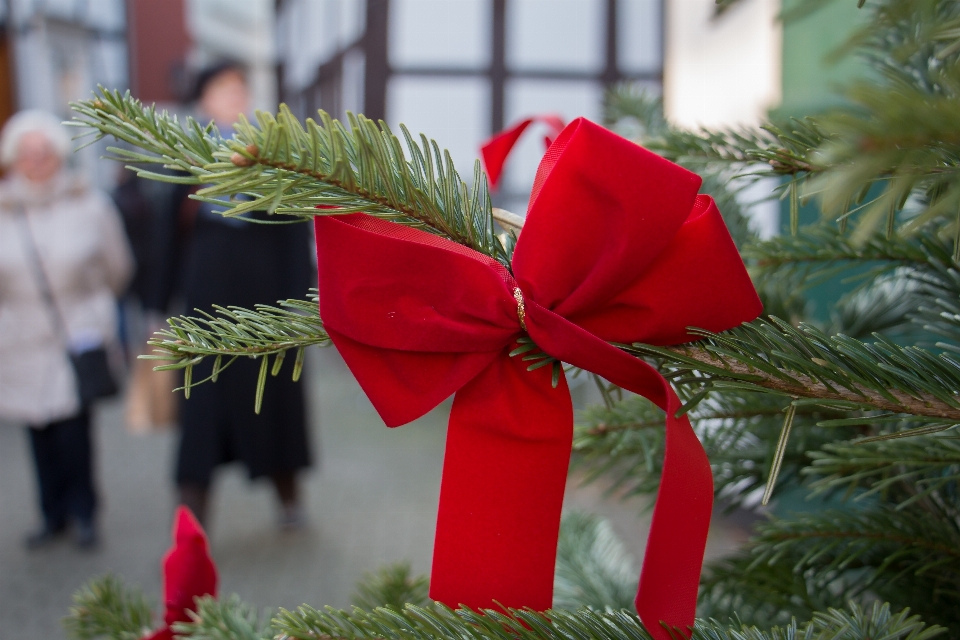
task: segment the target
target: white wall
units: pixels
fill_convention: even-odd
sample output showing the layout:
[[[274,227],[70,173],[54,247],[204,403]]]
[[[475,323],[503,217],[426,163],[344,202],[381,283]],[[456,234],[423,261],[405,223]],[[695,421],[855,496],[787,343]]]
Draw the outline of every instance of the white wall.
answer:
[[[275,67],[276,53],[274,0],[187,0],[186,5],[187,26],[194,44],[189,63],[193,67],[198,69],[224,58],[244,62],[247,66],[253,107],[271,112],[277,109],[277,93]]]
[[[778,105],[781,99],[781,72],[782,30],[777,18],[780,0],[743,0],[720,16],[714,17],[715,0],[666,0],[666,31],[664,98],[666,115],[673,124],[689,129],[755,126],[764,119],[769,109]],[[779,228],[779,202],[772,197],[778,180],[768,178],[753,184],[739,195],[754,228],[763,238],[775,235]]]
[[[690,128],[757,124],[768,109],[780,103],[781,89],[781,29],[776,17],[780,4],[779,0],[743,0],[719,17],[713,18],[714,0],[666,0],[666,29],[664,101],[668,118],[677,125]]]

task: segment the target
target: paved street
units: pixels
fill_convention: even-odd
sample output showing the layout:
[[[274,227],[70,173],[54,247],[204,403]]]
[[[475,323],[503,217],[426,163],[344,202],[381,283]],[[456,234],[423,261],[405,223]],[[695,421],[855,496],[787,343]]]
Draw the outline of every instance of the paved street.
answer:
[[[221,594],[235,593],[255,604],[293,607],[303,602],[347,607],[354,584],[363,574],[391,561],[410,560],[416,572],[428,573],[444,442],[444,428],[449,402],[413,424],[392,431],[385,428],[335,351],[315,350],[308,362],[312,425],[317,464],[305,479],[310,525],[305,531],[284,534],[276,531],[273,495],[268,484],[250,484],[238,467],[222,470],[216,485],[211,530],[212,552],[221,573]],[[170,481],[174,434],[135,436],[125,432],[119,401],[101,407],[96,430],[99,476],[102,499],[102,548],[94,553],[82,554],[66,542],[55,548],[28,554],[21,545],[22,535],[38,523],[27,440],[21,429],[0,425],[0,640],[29,637],[50,640],[65,638],[59,621],[69,607],[71,594],[91,576],[113,571],[157,601],[160,590],[159,560],[168,546],[173,497]],[[604,501],[599,487],[578,488],[572,480],[567,502],[573,507],[607,516],[638,558],[642,552],[646,523],[638,519],[639,504]],[[707,553],[716,554],[727,550],[739,534],[719,527]],[[574,391],[581,404],[588,388]]]

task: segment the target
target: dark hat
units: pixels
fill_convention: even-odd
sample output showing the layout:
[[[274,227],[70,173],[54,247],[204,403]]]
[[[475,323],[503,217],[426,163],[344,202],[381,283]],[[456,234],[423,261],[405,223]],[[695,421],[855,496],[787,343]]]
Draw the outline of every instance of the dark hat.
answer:
[[[243,63],[233,60],[224,60],[203,68],[197,73],[193,85],[193,89],[191,93],[191,100],[195,101],[200,99],[207,87],[212,81],[223,74],[233,72],[238,73],[246,79],[247,68]]]

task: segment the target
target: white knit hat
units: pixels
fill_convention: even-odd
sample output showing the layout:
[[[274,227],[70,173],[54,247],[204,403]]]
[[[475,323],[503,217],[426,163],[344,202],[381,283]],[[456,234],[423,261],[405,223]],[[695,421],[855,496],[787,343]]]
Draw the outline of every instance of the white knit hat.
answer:
[[[44,111],[31,109],[18,112],[9,119],[0,133],[0,163],[6,168],[15,162],[20,141],[25,134],[33,132],[39,132],[45,135],[61,159],[66,158],[71,150],[71,138],[66,128],[56,116]]]

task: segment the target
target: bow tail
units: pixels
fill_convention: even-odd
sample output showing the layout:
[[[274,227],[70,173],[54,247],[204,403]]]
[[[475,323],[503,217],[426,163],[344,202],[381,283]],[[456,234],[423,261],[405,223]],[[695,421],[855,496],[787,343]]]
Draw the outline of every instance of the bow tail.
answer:
[[[651,523],[635,606],[640,617],[652,635],[659,640],[667,640],[672,637],[657,622],[662,622],[672,627],[681,627],[685,636],[689,637],[688,628],[694,621],[699,581],[712,512],[713,498],[713,478],[708,458],[687,417],[673,417],[682,404],[672,390],[668,390],[665,449],[661,480]]]
[[[712,473],[708,458],[687,417],[674,417],[681,404],[668,382],[650,365],[610,345],[591,333],[534,303],[528,301],[526,306],[527,322],[530,334],[538,346],[558,359],[601,375],[615,384],[649,399],[666,411],[666,441],[662,475],[652,519],[635,605],[641,619],[655,640],[671,640],[671,635],[661,624],[686,630],[694,621],[699,581],[713,504],[713,488]]]
[[[461,604],[476,608],[507,607],[549,609],[552,604],[553,582],[559,524],[572,440],[572,402],[563,376],[553,389],[549,365],[529,373],[520,357],[507,357],[506,351],[456,394],[449,421],[433,561],[430,597],[454,608]]]

